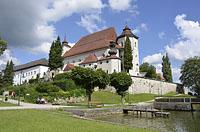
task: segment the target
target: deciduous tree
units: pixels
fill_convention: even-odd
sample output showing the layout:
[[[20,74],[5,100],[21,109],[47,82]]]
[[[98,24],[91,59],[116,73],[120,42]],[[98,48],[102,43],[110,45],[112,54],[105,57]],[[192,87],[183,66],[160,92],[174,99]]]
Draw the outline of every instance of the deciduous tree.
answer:
[[[200,57],[192,57],[194,58],[190,58],[186,60],[185,60],[184,64],[181,67],[181,75],[180,79],[184,86],[185,86],[193,90],[200,95]]]
[[[0,39],[0,54],[1,56],[7,47],[7,42],[5,40],[1,39],[1,36]]]
[[[153,79],[156,79],[157,75],[156,72],[156,68],[152,65],[150,65],[150,64],[146,62],[140,65],[140,72],[146,72],[146,73],[145,77]]]
[[[89,68],[75,67],[72,71],[71,76],[73,80],[74,80],[76,84],[81,86],[82,87],[86,90],[86,94],[88,98],[88,106],[90,106],[91,98],[91,96],[93,92],[95,87],[99,87],[101,89],[107,87],[105,86],[109,84],[109,78],[108,74],[104,72],[105,71],[98,69],[100,70],[95,71],[95,70]]]
[[[128,91],[129,86],[131,86],[132,82],[131,76],[128,74],[124,72],[118,73],[113,72],[115,73],[111,74],[110,81],[111,86],[115,87],[116,91],[121,97],[122,104],[124,103],[124,99],[127,89]]]

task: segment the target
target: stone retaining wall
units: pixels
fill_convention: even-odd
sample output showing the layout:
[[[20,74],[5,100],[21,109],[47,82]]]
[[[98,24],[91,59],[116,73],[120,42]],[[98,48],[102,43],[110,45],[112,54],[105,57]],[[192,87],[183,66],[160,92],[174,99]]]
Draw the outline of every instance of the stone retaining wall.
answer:
[[[150,93],[154,94],[161,95],[171,92],[176,92],[177,88],[177,84],[173,83],[171,83],[160,81],[149,79],[142,78],[138,77],[132,77],[133,83],[129,88],[128,92],[132,94],[145,93]]]
[[[192,109],[191,103],[187,103],[173,102],[154,102],[154,108],[158,109],[171,110],[176,110],[187,111],[191,111]]]

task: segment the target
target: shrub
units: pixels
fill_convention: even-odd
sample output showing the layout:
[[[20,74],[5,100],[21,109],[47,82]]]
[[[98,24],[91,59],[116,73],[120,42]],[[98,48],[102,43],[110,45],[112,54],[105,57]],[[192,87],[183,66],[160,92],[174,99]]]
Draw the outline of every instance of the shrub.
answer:
[[[66,80],[62,79],[64,80],[58,80],[53,82],[53,85],[57,86],[64,91],[71,90],[71,89],[75,89],[77,87],[74,82],[73,80],[69,79],[64,79]]]
[[[36,86],[36,91],[40,93],[46,93],[55,92],[59,92],[59,87],[56,86],[50,83],[49,83],[43,82],[45,83],[41,83]]]
[[[57,74],[54,78],[54,80],[60,80],[71,79],[71,74],[72,73],[69,72],[65,73]]]

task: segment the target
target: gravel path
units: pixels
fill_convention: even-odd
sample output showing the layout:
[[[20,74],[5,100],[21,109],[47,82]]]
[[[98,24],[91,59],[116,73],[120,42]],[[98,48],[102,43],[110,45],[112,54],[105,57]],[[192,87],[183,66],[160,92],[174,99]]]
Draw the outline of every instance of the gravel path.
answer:
[[[4,107],[0,107],[0,110],[9,110],[24,109],[56,109],[66,107],[75,107],[73,106],[64,106],[58,105],[44,104],[34,104],[22,102],[20,102],[20,106],[13,106]],[[14,104],[18,105],[16,104],[18,104],[18,101],[16,100],[10,99],[9,98],[7,102]]]

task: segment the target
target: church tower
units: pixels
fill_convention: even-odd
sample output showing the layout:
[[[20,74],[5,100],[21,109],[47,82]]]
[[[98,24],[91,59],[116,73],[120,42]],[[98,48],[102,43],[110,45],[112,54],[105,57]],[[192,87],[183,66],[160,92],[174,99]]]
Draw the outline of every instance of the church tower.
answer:
[[[122,62],[122,71],[124,70],[123,67],[123,54],[124,56],[123,49],[125,44],[126,39],[128,36],[131,42],[132,54],[133,59],[132,62],[133,66],[132,69],[129,70],[130,75],[133,76],[139,76],[139,57],[138,42],[138,38],[140,37],[138,37],[132,33],[131,29],[126,25],[124,29],[123,30],[123,31],[120,36],[117,37],[117,43],[122,47],[123,47],[120,51],[119,56],[120,58],[121,56]]]
[[[65,52],[69,51],[71,48],[70,44],[69,46],[67,41],[66,38],[66,34],[64,40],[62,43],[62,57],[65,53]]]

